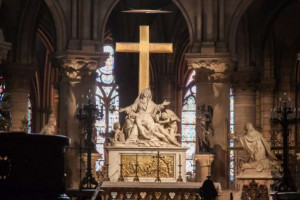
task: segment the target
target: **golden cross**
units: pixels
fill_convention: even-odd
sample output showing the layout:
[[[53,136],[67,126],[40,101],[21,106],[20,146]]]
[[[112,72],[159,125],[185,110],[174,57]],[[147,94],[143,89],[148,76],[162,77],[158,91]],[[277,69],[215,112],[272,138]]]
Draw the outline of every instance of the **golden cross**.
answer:
[[[139,43],[116,43],[116,52],[118,52],[139,53],[139,95],[143,89],[149,88],[150,82],[150,75],[149,58],[149,54],[152,53],[172,53],[173,51],[173,47],[172,43],[149,43],[149,26],[140,26],[140,39]]]

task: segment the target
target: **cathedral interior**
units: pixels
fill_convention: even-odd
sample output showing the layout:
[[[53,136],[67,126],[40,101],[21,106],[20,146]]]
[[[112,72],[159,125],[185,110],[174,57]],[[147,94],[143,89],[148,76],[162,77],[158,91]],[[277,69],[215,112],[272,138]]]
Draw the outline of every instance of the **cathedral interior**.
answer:
[[[244,148],[244,144],[234,139],[246,136],[245,125],[251,123],[261,139],[264,148],[270,149],[283,166],[285,181],[293,182],[294,192],[300,189],[300,87],[300,27],[297,22],[300,18],[300,1],[296,0],[0,0],[0,102],[6,103],[5,94],[9,94],[10,118],[9,126],[5,125],[5,115],[0,115],[1,132],[11,133],[10,143],[17,132],[32,134],[63,136],[70,139],[68,144],[64,139],[59,144],[65,145],[64,160],[53,157],[51,152],[58,152],[58,143],[51,140],[41,142],[27,153],[39,155],[37,162],[49,163],[51,159],[60,161],[55,165],[43,166],[48,170],[49,166],[63,169],[64,182],[68,196],[73,199],[81,199],[82,181],[87,169],[91,167],[92,175],[97,182],[109,174],[108,169],[111,158],[106,147],[110,145],[117,131],[126,131],[124,127],[129,117],[127,107],[140,99],[139,81],[141,81],[141,53],[120,52],[116,51],[116,43],[140,43],[140,26],[149,26],[150,43],[168,43],[173,45],[172,53],[149,53],[149,79],[148,86],[151,91],[150,100],[163,107],[165,113],[174,115],[176,119],[173,125],[178,133],[174,138],[186,151],[178,157],[184,161],[184,182],[191,183],[203,182],[208,174],[213,182],[219,184],[222,189],[221,195],[217,199],[228,199],[244,187],[238,178],[244,164],[256,159]],[[100,115],[93,124],[92,139],[94,147],[89,158],[88,134],[85,135],[80,119],[76,114],[81,104],[85,104],[91,99],[100,111]],[[213,112],[207,134],[201,139],[201,125],[200,106],[208,104]],[[4,175],[9,181],[8,168],[4,170],[2,161],[10,146],[0,145],[0,189],[5,186]],[[16,139],[20,144],[13,146],[20,150],[32,148],[31,140]],[[101,195],[103,199],[125,199],[126,189],[120,187],[124,193],[124,197],[117,194],[113,197],[114,190],[109,190],[112,196]],[[141,188],[141,199],[173,199],[170,191],[170,197],[142,195]],[[191,190],[181,191],[185,200],[196,198]],[[56,177],[56,172],[36,171],[42,177]],[[172,141],[168,137],[160,136],[156,128],[153,134],[165,141]],[[202,149],[203,139],[208,142],[207,152]],[[175,183],[178,173],[177,167],[174,163],[174,177]],[[287,130],[281,127],[285,123],[276,123],[287,119]],[[289,109],[286,118],[282,115],[285,106]],[[139,124],[136,116],[137,133],[141,134]],[[93,193],[83,192],[90,200]],[[201,160],[203,155],[211,155],[207,160]],[[140,10],[142,13],[125,13],[129,11]],[[140,197],[127,197],[126,199],[140,199]],[[299,195],[288,199],[300,199]],[[147,176],[155,179],[156,174]],[[202,166],[208,166],[208,173]],[[125,112],[119,112],[121,108],[125,108]],[[149,14],[144,10],[155,11]],[[171,11],[166,13],[159,13],[159,11]],[[118,121],[120,127],[114,126]],[[158,158],[160,150],[157,146]],[[0,106],[0,112],[5,109]],[[247,199],[243,196],[239,199]]]

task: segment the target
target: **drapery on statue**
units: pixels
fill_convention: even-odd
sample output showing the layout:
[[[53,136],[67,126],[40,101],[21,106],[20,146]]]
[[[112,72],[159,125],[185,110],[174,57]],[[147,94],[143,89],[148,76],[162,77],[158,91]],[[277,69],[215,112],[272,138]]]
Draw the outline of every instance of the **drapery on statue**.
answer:
[[[200,153],[211,152],[210,143],[208,136],[209,134],[213,134],[211,135],[214,136],[214,131],[212,123],[213,117],[213,108],[209,105],[206,106],[206,104],[202,103],[198,107],[198,113],[199,113],[197,117],[200,121],[200,130],[197,131],[199,146],[199,151]]]
[[[173,114],[177,117],[173,112],[165,111],[161,112],[164,107],[170,104],[170,102],[165,101],[161,104],[155,104],[152,100],[151,90],[148,88],[143,90],[133,104],[127,107],[119,109],[119,112],[125,112],[127,115],[125,122],[122,128],[122,130],[127,138],[126,143],[136,144],[140,146],[154,146],[158,147],[163,146],[180,146],[175,137],[172,135],[176,128],[174,122],[180,119],[174,121]]]
[[[55,114],[51,114],[49,115],[48,124],[45,125],[40,132],[42,134],[50,135],[54,135],[55,133],[55,127],[57,124],[56,119],[54,115]]]
[[[243,148],[250,154],[251,162],[242,164],[242,168],[243,170],[248,169],[256,169],[257,172],[261,172],[266,169],[280,169],[280,162],[275,155],[271,152],[271,148],[269,144],[259,132],[254,129],[251,123],[246,123],[245,127],[244,128],[246,132],[247,133],[243,136],[231,136],[231,138],[236,140],[240,142]]]

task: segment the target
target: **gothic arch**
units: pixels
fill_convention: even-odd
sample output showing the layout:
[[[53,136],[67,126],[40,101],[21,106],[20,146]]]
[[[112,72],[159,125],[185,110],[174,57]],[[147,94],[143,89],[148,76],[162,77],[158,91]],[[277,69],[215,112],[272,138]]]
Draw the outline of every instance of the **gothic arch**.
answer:
[[[243,0],[238,6],[233,15],[231,18],[229,27],[227,32],[228,42],[229,48],[231,52],[235,54],[236,50],[236,33],[240,22],[244,14],[253,2],[255,2],[255,0]]]
[[[67,34],[68,32],[66,18],[58,0],[44,0],[48,7],[51,13],[54,20],[56,32],[56,50],[59,51],[64,50],[67,46]]]
[[[110,4],[108,3],[107,3],[100,9],[105,10],[107,11],[105,12],[100,12],[100,18],[99,16],[100,21],[99,26],[99,37],[102,43],[104,41],[105,37],[105,31],[107,23],[112,11],[120,0],[110,0]],[[179,0],[171,0],[175,5],[181,12],[186,22],[188,28],[190,41],[190,44],[192,44],[194,40],[193,35],[193,28],[192,24],[184,7],[180,2]],[[100,20],[103,19],[102,21]]]

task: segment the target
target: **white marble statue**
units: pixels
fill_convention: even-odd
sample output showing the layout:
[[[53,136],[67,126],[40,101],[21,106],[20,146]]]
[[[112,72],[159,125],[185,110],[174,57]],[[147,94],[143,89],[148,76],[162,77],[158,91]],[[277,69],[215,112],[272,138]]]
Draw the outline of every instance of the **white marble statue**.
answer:
[[[251,123],[246,123],[245,128],[246,134],[243,136],[232,136],[232,138],[240,142],[243,148],[250,154],[251,162],[243,164],[242,167],[243,170],[248,169],[254,169],[258,172],[261,172],[266,169],[279,169],[280,167],[280,162],[272,152],[269,144],[259,132],[254,129]]]
[[[155,104],[152,100],[151,90],[149,88],[144,90],[143,90],[133,104],[127,107],[119,109],[119,112],[125,112],[127,115],[125,122],[122,129],[125,134],[127,139],[125,143],[137,144],[140,146],[169,146],[180,146],[176,139],[170,134],[169,130],[157,121],[157,114],[166,106],[170,104],[170,102],[165,101],[161,104]]]
[[[125,141],[125,137],[124,133],[120,130],[121,128],[120,124],[121,123],[117,122],[115,123],[114,123],[113,127],[115,135],[114,136],[114,142],[119,143],[124,143]]]
[[[48,124],[45,125],[40,132],[42,134],[51,135],[55,135],[55,128],[57,124],[56,118],[55,118],[54,114],[50,114],[48,121]]]

